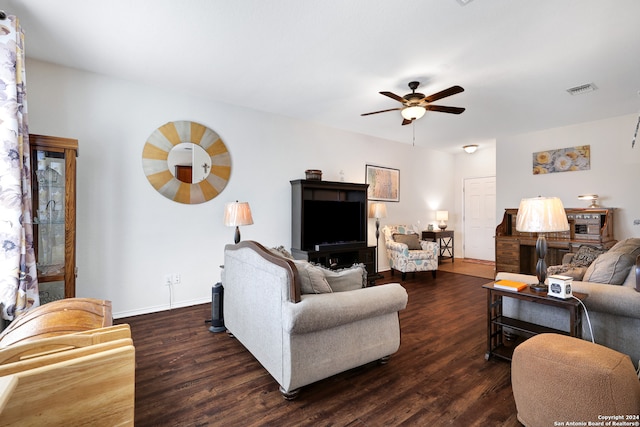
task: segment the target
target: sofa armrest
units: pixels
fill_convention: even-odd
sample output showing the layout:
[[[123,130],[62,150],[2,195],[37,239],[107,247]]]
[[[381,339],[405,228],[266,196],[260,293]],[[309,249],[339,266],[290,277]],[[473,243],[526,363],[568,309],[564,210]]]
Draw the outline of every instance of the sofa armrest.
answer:
[[[408,245],[406,244],[392,241],[388,241],[387,240],[386,245],[387,250],[391,251],[398,252],[405,255],[406,256],[408,256]]]
[[[636,259],[635,270],[636,281],[636,285],[635,290],[638,292],[640,292],[640,255],[638,255]]]
[[[422,250],[432,252],[436,255],[439,248],[439,244],[437,242],[431,241],[420,240],[420,244],[422,248]]]
[[[300,302],[296,304],[288,303],[283,306],[283,328],[286,333],[293,334],[302,334],[320,330],[324,330],[365,319],[400,311],[406,307],[408,296],[406,290],[398,283],[389,284],[349,291],[335,293],[315,294],[303,295]]]

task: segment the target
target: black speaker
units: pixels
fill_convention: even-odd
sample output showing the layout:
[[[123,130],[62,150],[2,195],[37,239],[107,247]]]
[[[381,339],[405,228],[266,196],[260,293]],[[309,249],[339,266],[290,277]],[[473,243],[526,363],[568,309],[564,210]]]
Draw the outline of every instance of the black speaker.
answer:
[[[223,296],[224,290],[221,282],[217,282],[212,288],[212,314],[211,325],[209,329],[210,332],[222,332],[226,330],[226,327],[224,326],[223,311]]]

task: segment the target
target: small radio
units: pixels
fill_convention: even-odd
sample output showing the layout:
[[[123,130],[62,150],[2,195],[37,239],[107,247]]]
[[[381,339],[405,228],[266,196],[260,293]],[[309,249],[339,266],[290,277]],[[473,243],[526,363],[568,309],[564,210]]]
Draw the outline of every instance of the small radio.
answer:
[[[553,275],[548,277],[548,296],[551,296],[564,299],[568,299],[572,297],[572,291],[571,286],[573,279],[572,277],[559,275]]]

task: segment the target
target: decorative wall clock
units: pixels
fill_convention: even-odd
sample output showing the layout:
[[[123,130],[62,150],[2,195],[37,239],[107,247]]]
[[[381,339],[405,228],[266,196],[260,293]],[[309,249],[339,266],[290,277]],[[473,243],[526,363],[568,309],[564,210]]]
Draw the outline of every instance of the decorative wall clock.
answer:
[[[220,194],[226,186],[229,180],[231,172],[231,159],[227,148],[217,133],[207,127],[195,122],[187,121],[174,121],[165,124],[154,131],[149,137],[144,146],[142,160],[144,173],[151,184],[159,193],[168,198],[177,202],[187,204],[198,204],[211,200]]]

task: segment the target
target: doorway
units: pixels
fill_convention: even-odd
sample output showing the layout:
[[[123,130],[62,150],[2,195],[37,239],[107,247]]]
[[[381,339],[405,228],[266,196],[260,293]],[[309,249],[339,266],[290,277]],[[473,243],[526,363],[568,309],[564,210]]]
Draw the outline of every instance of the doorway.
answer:
[[[496,220],[495,216],[496,208],[496,178],[493,176],[481,178],[470,178],[464,179],[463,189],[464,197],[464,258],[491,261],[495,261],[495,236]]]

